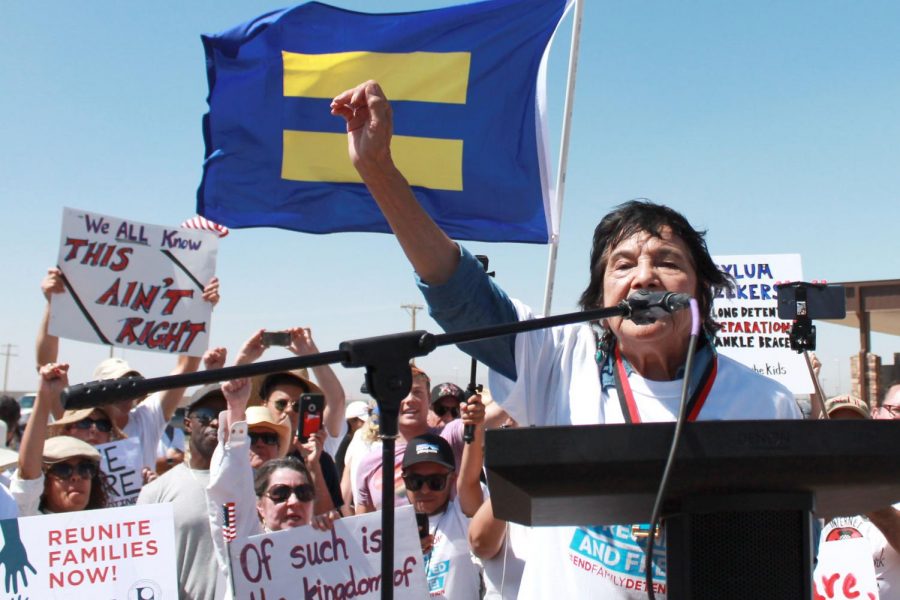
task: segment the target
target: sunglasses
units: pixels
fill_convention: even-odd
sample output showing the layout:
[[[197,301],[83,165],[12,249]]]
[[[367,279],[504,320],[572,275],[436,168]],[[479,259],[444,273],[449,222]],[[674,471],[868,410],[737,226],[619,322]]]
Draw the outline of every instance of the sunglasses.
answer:
[[[310,484],[302,484],[297,486],[277,485],[267,490],[265,494],[270,500],[276,504],[280,504],[286,502],[292,494],[301,502],[312,502],[315,498],[315,488]]]
[[[254,445],[258,442],[268,446],[277,446],[280,440],[278,434],[270,432],[249,432],[250,445]]]
[[[460,410],[459,406],[449,406],[442,404],[435,404],[432,408],[433,412],[439,417],[443,417],[445,414],[450,413],[453,418],[455,419],[460,417]]]
[[[99,473],[99,467],[94,461],[83,461],[76,464],[66,462],[56,463],[47,468],[46,473],[58,479],[67,480],[71,478],[73,474],[77,474],[81,479],[91,479]]]
[[[284,399],[275,400],[272,404],[278,412],[284,412],[288,406],[288,400]],[[293,412],[299,413],[300,409],[300,400],[294,400],[296,401],[291,401],[290,406]]]
[[[407,490],[414,492],[421,490],[423,486],[427,484],[432,491],[441,491],[445,489],[449,477],[449,473],[441,474],[423,475],[413,474],[404,475],[403,479],[406,486]]]
[[[91,429],[92,425],[98,432],[105,433],[109,433],[112,429],[112,422],[108,419],[97,419],[86,418],[71,424],[73,428],[86,431]]]
[[[198,422],[202,426],[208,426],[213,420],[217,420],[219,416],[219,412],[211,408],[207,408],[199,408],[191,412],[189,416]]]

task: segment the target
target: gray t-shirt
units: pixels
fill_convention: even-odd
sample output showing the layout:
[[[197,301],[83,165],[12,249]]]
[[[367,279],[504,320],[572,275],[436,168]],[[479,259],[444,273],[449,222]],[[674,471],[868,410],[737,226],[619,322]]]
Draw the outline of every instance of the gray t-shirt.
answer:
[[[227,586],[217,567],[210,527],[205,491],[209,481],[209,470],[192,470],[183,462],[155,480],[143,487],[136,504],[173,502],[179,586],[179,597],[197,600],[217,600],[223,597]]]

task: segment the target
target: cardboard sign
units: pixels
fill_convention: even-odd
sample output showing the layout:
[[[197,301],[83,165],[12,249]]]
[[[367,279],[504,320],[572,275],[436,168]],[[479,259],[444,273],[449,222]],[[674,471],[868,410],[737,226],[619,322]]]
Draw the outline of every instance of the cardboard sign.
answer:
[[[6,597],[38,599],[95,600],[111,598],[155,600],[177,597],[178,591],[176,569],[172,504],[155,504],[100,510],[92,510],[36,516],[0,521],[4,544],[0,556],[0,564],[3,568]]]
[[[142,462],[143,458],[140,442],[137,438],[128,438],[95,446],[100,453],[101,459],[100,467],[106,478],[109,488],[108,506],[113,507],[133,505],[136,501],[143,484],[142,471]]]
[[[789,334],[792,322],[777,318],[777,294],[773,285],[780,281],[798,281],[803,279],[800,254],[785,254],[781,255],[737,255],[712,257],[720,269],[735,278],[736,291],[728,296],[721,294],[713,300],[714,317],[723,327],[718,333],[716,340],[717,351],[784,385],[795,394],[809,394],[815,391],[804,357],[790,349]]]
[[[877,600],[879,595],[872,555],[871,544],[864,538],[853,538],[834,541],[824,541],[819,544],[818,561],[813,577],[814,587],[813,600]]]
[[[229,544],[236,597],[259,600],[267,598],[380,598],[381,582],[380,566],[382,542],[381,512],[375,512],[335,521],[333,531],[320,531],[307,526],[237,540]],[[420,600],[429,597],[425,580],[425,569],[412,505],[396,508],[395,521],[395,555],[393,579],[395,598]]]
[[[55,336],[128,348],[201,356],[207,348],[212,305],[202,300],[202,290],[214,274],[218,237],[210,232],[145,224],[65,207],[58,264],[66,279],[66,292],[52,297],[49,332]]]

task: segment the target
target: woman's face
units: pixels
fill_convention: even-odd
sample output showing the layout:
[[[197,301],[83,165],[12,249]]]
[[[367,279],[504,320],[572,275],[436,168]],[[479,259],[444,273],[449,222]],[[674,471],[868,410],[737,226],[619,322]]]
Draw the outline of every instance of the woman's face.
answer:
[[[98,466],[96,462],[82,457],[75,457],[50,466],[45,477],[45,505],[48,510],[58,513],[84,510],[87,506],[90,499],[92,480],[92,473],[96,472]]]
[[[674,235],[669,227],[664,227],[658,237],[645,232],[639,232],[623,240],[610,251],[603,277],[603,304],[607,307],[614,306],[639,290],[685,293],[696,296],[698,280],[689,249],[682,239]],[[691,319],[689,311],[681,311],[643,326],[619,317],[608,319],[608,326],[623,347],[634,349],[644,344],[683,346],[690,333]]]
[[[94,445],[102,444],[110,442],[112,437],[112,423],[110,417],[104,412],[96,408],[89,416],[78,422],[65,426],[65,434],[76,438],[89,444]]]
[[[250,441],[250,460],[252,468],[257,469],[266,462],[279,457],[279,438],[278,434],[270,429],[261,427],[259,428],[254,427],[249,431]]]
[[[310,524],[312,517],[313,510],[314,488],[304,475],[292,469],[282,468],[276,470],[270,475],[267,490],[258,500],[258,512],[267,530],[276,531]],[[298,498],[294,490],[303,485],[300,495],[307,499]]]

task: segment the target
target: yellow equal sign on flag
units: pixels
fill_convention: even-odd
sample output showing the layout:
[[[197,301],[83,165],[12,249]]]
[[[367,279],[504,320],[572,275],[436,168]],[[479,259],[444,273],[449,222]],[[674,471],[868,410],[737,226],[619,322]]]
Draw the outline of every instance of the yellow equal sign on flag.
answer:
[[[471,56],[468,52],[422,52],[404,53],[348,52],[325,54],[302,54],[283,51],[283,94],[287,97],[331,98],[367,79],[377,79],[391,100],[459,104],[466,104]],[[283,137],[282,178],[294,181],[360,183],[360,178],[348,160],[346,134],[285,130]],[[411,185],[443,190],[463,191],[462,168],[463,140],[394,135],[391,154]]]

